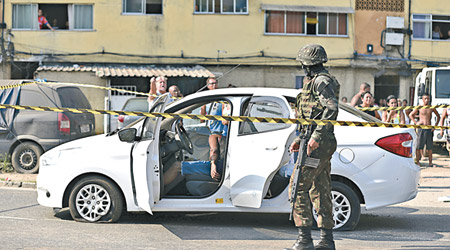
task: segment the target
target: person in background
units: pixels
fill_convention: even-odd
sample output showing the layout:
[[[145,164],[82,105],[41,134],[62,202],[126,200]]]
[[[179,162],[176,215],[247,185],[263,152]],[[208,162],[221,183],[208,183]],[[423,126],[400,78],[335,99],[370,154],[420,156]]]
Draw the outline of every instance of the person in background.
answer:
[[[433,134],[434,129],[424,129],[418,128],[418,145],[416,151],[416,164],[418,164],[421,159],[424,147],[426,146],[429,162],[429,167],[433,166],[432,161]],[[435,108],[431,108],[427,109],[415,109],[409,114],[412,124],[417,125],[431,125],[432,113],[434,113],[436,117],[436,121],[439,121],[440,121],[440,116]],[[423,105],[430,105],[430,95],[425,93],[422,97]],[[419,116],[419,120],[417,121],[415,120],[415,116],[418,112]],[[437,126],[438,122],[436,122]]]
[[[49,23],[46,18],[43,14],[42,10],[40,8],[38,11],[38,19],[39,29],[42,29],[44,24],[45,25],[46,25],[49,29],[54,30],[52,26]]]
[[[170,93],[172,97],[181,98],[183,97],[183,95],[178,87],[179,86],[173,85],[169,87],[169,93]]]
[[[386,107],[386,100],[382,98],[380,98],[379,101],[379,107]]]
[[[448,107],[444,109],[439,123],[439,126],[444,126],[444,122],[447,117],[447,124],[450,124],[450,107]],[[450,136],[449,132],[450,132],[447,128],[446,135],[446,148],[450,153]],[[444,136],[444,129],[441,129],[440,131],[440,135],[443,136]]]
[[[361,95],[362,104],[357,107],[373,107],[373,97],[370,91],[365,91],[367,92],[363,92]],[[364,112],[374,117],[381,120],[381,118],[378,112],[374,110],[365,110],[362,112]]]
[[[402,110],[387,110],[383,112],[382,119],[383,122],[391,123],[396,124],[405,124],[405,119],[404,114]],[[395,96],[391,95],[387,97],[388,105],[390,107],[394,108],[398,107],[398,102]]]
[[[148,98],[149,103],[153,102],[153,101],[156,97],[157,96],[164,94],[167,92],[167,78],[163,76],[160,76],[156,77],[152,77],[150,80],[150,93],[149,91],[150,96]]]
[[[434,28],[434,29],[432,33],[432,39],[442,39],[443,37],[443,35],[439,26],[437,24]]]
[[[226,135],[228,128],[225,124],[220,121],[215,120],[213,121],[207,121],[207,125],[210,129],[211,133],[208,140],[210,148],[210,159],[212,163],[220,159],[220,143],[222,139]],[[210,104],[202,106],[200,111],[201,115],[217,115],[222,116],[223,112],[224,105],[220,102],[214,102]],[[216,77],[211,77],[206,80],[208,90],[213,90],[217,88],[218,84]]]
[[[341,101],[345,103],[349,102],[348,101],[347,97],[343,96],[345,97],[342,97]]]
[[[370,85],[368,83],[364,83],[360,85],[360,89],[358,93],[355,95],[353,97],[350,104],[351,106],[355,107],[362,104],[362,97],[361,95],[365,92],[369,91],[370,93]]]
[[[410,120],[409,115],[412,111],[411,109],[406,109],[408,110],[403,110],[405,117],[405,124],[410,124]],[[405,98],[402,102],[402,107],[407,107],[408,105],[408,103],[406,99]]]

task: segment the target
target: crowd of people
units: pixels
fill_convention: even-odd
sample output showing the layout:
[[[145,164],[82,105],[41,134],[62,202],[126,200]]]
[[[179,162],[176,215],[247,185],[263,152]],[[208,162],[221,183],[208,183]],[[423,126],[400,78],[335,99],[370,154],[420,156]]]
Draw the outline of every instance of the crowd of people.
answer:
[[[364,110],[362,111],[386,123],[401,124],[424,125],[429,125],[442,126],[450,110],[446,110],[441,117],[435,108],[428,109],[423,109],[387,110]],[[351,100],[350,105],[358,108],[379,107],[390,107],[394,108],[403,106],[404,107],[408,106],[408,101],[405,99],[400,99],[393,95],[389,95],[386,99],[382,98],[377,102],[370,91],[370,84],[364,83],[360,85],[359,92],[355,94]],[[429,166],[434,166],[432,162],[433,133],[434,129],[427,129],[417,128],[418,140],[416,151],[416,157],[415,162],[418,163],[425,154],[424,149],[426,149],[426,155],[428,156]],[[429,93],[422,96],[422,105],[430,105],[431,102]],[[432,114],[434,113],[436,117],[436,124],[432,124]],[[342,97],[341,102],[347,102],[347,97]],[[441,134],[443,137],[443,130],[441,130]],[[449,143],[447,143],[447,147],[449,147]]]

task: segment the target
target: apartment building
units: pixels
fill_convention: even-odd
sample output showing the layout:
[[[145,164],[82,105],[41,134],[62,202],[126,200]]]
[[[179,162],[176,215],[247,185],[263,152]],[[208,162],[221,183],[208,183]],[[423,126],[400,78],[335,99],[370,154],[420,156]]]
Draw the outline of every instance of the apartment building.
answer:
[[[435,0],[424,1],[412,0],[229,0],[44,0],[33,2],[22,0],[5,0],[4,4],[5,16],[3,78],[31,78],[36,77],[64,81],[73,81],[107,86],[130,87],[140,91],[147,91],[150,77],[163,74],[169,77],[169,85],[177,84],[186,95],[199,89],[209,75],[219,75],[222,88],[230,84],[240,87],[269,87],[300,88],[304,74],[295,60],[298,49],[307,43],[320,43],[327,51],[330,60],[326,65],[331,73],[336,75],[341,84],[341,95],[350,98],[357,92],[360,84],[366,82],[370,83],[377,99],[393,94],[409,100],[416,71],[428,65],[447,64],[449,52],[450,8]],[[111,93],[106,91],[90,92],[88,96],[105,96],[107,108],[111,106]],[[105,101],[101,98],[95,98],[93,107],[105,109]],[[39,25],[39,9],[50,25]],[[440,28],[442,36],[433,36],[436,27]]]

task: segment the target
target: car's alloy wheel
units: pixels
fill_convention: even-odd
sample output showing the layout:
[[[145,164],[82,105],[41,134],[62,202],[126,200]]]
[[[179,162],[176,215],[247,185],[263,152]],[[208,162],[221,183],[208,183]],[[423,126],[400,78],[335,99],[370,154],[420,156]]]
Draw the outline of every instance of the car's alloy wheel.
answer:
[[[81,188],[76,195],[75,199],[76,199],[75,203],[77,211],[81,216],[88,221],[93,222],[98,221],[101,217],[105,215],[109,212],[111,205],[111,201],[110,197],[108,193],[102,186],[91,184],[92,185],[87,185]]]
[[[14,168],[16,172],[29,174],[38,172],[39,166],[39,157],[42,155],[43,151],[40,146],[34,143],[30,142],[23,142],[16,146],[13,151],[11,159]]]
[[[113,182],[106,178],[101,176],[89,176],[79,180],[72,190],[69,199],[69,204],[70,212],[74,220],[86,222],[95,222],[99,221],[106,222],[115,222],[120,218],[123,208],[123,197],[117,186]]]
[[[333,218],[335,223],[334,230],[353,230],[359,222],[360,214],[360,203],[358,198],[355,192],[347,185],[343,183],[335,181],[332,181],[332,190],[333,214]],[[315,221],[317,221],[317,214],[314,208],[312,208]]]

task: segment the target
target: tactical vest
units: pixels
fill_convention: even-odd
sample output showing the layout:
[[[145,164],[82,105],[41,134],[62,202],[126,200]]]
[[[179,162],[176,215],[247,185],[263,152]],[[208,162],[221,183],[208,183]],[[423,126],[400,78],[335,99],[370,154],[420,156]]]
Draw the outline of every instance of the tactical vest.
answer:
[[[319,76],[325,76],[329,78],[334,82],[329,84],[334,84],[335,89],[335,93],[337,100],[339,97],[339,84],[335,77],[326,72],[322,72],[317,74],[310,80],[304,81],[303,86],[301,93],[297,96],[296,101],[297,114],[298,118],[320,119],[320,117],[324,110],[324,108],[319,101],[319,93],[314,93],[314,88],[315,82]]]

